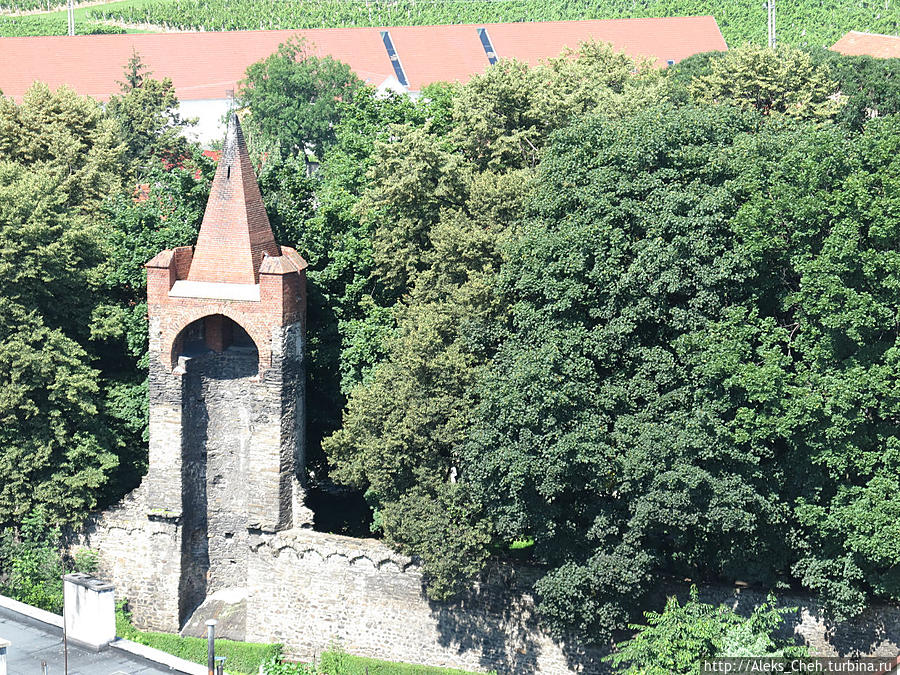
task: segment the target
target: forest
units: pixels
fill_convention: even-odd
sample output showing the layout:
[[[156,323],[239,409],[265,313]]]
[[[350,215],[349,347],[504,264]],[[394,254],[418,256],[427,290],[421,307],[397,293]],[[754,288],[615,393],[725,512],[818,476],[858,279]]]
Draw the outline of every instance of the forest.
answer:
[[[524,558],[543,571],[535,587],[543,624],[600,643],[625,626],[661,578],[741,582],[773,590],[800,589],[819,595],[832,622],[852,618],[873,602],[900,599],[900,228],[900,61],[843,56],[818,50],[745,48],[697,56],[662,71],[593,42],[534,67],[504,60],[464,84],[431,85],[420,98],[376,95],[340,63],[308,57],[296,41],[249,69],[238,96],[276,240],[297,248],[309,262],[309,458],[313,484],[348,486],[364,501],[364,517],[343,526],[374,536],[421,560],[435,601],[449,599],[496,559]],[[147,335],[144,264],[160,249],[194,243],[214,166],[183,138],[171,81],[152,79],[136,57],[126,68],[121,93],[105,104],[36,83],[21,103],[0,99],[0,590],[22,597],[41,592],[65,560],[58,545],[64,531],[137,486],[147,462]]]

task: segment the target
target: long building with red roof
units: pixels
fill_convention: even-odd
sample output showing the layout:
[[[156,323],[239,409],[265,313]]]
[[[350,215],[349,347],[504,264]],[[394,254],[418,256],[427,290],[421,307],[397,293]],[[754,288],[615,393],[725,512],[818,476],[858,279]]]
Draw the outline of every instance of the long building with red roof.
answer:
[[[309,51],[318,56],[328,55],[349,65],[360,78],[378,88],[417,92],[430,83],[441,81],[466,81],[500,58],[513,58],[534,64],[590,39],[607,42],[631,56],[653,59],[659,66],[670,65],[696,53],[727,49],[726,44],[713,16],[492,24],[258,31],[203,32],[0,38],[0,91],[18,101],[35,81],[46,82],[52,89],[66,84],[80,94],[105,100],[118,91],[125,64],[135,50],[155,78],[171,77],[185,117],[200,117],[197,135],[202,142],[221,136],[221,120],[228,107],[228,90],[235,90],[248,65],[271,55],[280,44],[295,36],[305,39]]]

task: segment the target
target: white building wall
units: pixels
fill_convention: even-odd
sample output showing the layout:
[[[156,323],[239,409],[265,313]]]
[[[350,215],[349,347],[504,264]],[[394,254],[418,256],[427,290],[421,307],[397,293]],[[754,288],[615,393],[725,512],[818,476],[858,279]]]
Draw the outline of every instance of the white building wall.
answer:
[[[214,142],[221,142],[225,135],[226,126],[225,122],[231,103],[228,98],[220,99],[198,100],[181,100],[178,109],[179,115],[184,119],[197,118],[197,125],[186,128],[184,134],[189,140],[200,143],[202,147],[207,148]]]

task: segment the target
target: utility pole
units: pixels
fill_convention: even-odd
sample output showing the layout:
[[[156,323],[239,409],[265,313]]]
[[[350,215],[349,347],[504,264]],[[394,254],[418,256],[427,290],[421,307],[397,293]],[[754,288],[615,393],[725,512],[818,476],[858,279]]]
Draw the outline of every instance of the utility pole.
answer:
[[[775,0],[766,0],[767,18],[767,23],[768,45],[769,48],[774,48],[776,45],[776,25]]]
[[[74,4],[74,0],[68,0],[67,4],[68,26],[68,36],[75,36]]]

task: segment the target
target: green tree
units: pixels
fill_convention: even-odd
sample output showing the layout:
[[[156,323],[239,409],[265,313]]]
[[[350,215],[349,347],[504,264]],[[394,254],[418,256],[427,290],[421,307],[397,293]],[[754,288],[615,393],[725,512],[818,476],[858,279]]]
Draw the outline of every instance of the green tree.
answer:
[[[639,100],[643,77],[649,86],[657,81],[629,60],[595,44],[535,70],[514,62],[501,62],[466,84],[434,91],[434,112],[421,124],[396,125],[375,149],[377,159],[367,173],[364,194],[354,208],[371,237],[371,278],[379,294],[372,299],[370,317],[349,325],[355,339],[344,342],[344,355],[356,374],[341,428],[323,443],[336,480],[364,489],[375,511],[375,525],[392,544],[423,559],[432,597],[446,598],[478,571],[489,554],[503,547],[475,494],[459,479],[467,470],[461,449],[472,425],[477,377],[494,352],[508,318],[509,306],[499,297],[497,275],[502,263],[504,244],[514,233],[533,184],[536,165],[549,133],[586,109],[610,116],[627,109],[606,105],[626,89],[634,88],[623,100]],[[545,91],[548,87],[559,89],[563,106]],[[379,360],[359,368],[360,357]]]
[[[303,40],[289,40],[269,57],[248,67],[238,94],[239,104],[249,110],[250,114],[246,119],[248,130],[257,135],[261,145],[277,151],[283,155],[291,154],[306,157],[307,148],[319,157],[334,140],[334,126],[339,118],[339,102],[350,100],[362,84],[348,66],[329,57],[317,57],[309,53]]]
[[[334,126],[335,143],[326,150],[320,169],[309,177],[303,159],[270,157],[261,170],[260,182],[271,224],[279,241],[295,247],[310,262],[308,304],[309,386],[317,392],[308,405],[308,465],[319,480],[327,477],[327,467],[319,447],[322,438],[338,429],[346,392],[383,357],[383,345],[394,324],[384,299],[384,285],[373,277],[372,221],[363,219],[357,206],[370,181],[366,173],[377,160],[376,141],[389,139],[392,125],[407,123],[418,125],[435,115],[440,103],[428,97],[415,101],[401,94],[379,95],[373,87],[363,87],[349,100],[339,102],[339,122]]]
[[[760,47],[744,46],[726,52],[707,61],[708,72],[695,74],[687,88],[694,100],[701,103],[728,103],[742,107],[754,108],[766,115],[783,115],[789,118],[803,120],[831,120],[842,108],[844,101],[827,65],[816,65],[808,52],[784,46],[773,49]]]
[[[123,93],[111,96],[106,108],[107,115],[119,123],[121,136],[127,148],[127,158],[136,174],[147,170],[148,159],[153,158],[175,165],[191,153],[182,134],[184,130],[193,121],[182,119],[177,110],[178,102],[171,79],[156,80],[149,77],[151,74],[141,60],[139,55],[135,50],[125,67],[125,80],[119,84]]]
[[[691,675],[700,673],[702,660],[717,657],[788,657],[804,655],[806,650],[776,636],[786,616],[797,611],[789,608],[777,609],[775,596],[770,595],[767,602],[755,608],[749,617],[744,618],[725,605],[717,606],[701,602],[696,587],[692,585],[688,602],[682,605],[675,596],[668,597],[663,613],[645,612],[646,625],[633,624],[628,627],[636,632],[632,638],[618,644],[615,653],[606,658],[621,675]]]
[[[7,477],[0,491],[0,524],[15,523],[34,508],[43,506],[51,523],[75,522],[94,507],[116,461],[115,440],[99,418],[103,399],[89,349],[89,319],[95,299],[96,271],[102,259],[97,209],[108,193],[121,187],[122,148],[117,142],[114,123],[103,118],[99,104],[63,88],[52,93],[44,85],[34,85],[19,106],[7,99],[0,100],[0,288],[0,380],[5,394],[0,398],[2,449],[0,459]]]
[[[476,415],[463,457],[464,478],[479,495],[502,540],[534,539],[536,556],[549,566],[537,588],[547,624],[595,638],[624,625],[628,612],[650,583],[651,573],[659,568],[724,570],[745,560],[747,548],[770,554],[768,572],[784,562],[778,548],[780,502],[770,454],[754,448],[733,451],[716,440],[713,411],[679,353],[679,337],[713,318],[747,279],[747,270],[730,243],[729,220],[743,195],[738,176],[750,157],[731,149],[739,134],[757,129],[758,116],[728,108],[679,110],[667,107],[650,109],[622,120],[592,119],[558,133],[542,164],[530,216],[505,253],[502,275],[504,302],[512,307],[513,330],[479,380]]]
[[[0,490],[0,524],[21,523],[21,518],[36,507],[43,506],[51,523],[76,523],[97,504],[99,495],[118,459],[110,450],[112,443],[97,414],[101,406],[97,371],[89,366],[87,353],[59,330],[47,327],[37,315],[4,298],[0,300],[0,380],[4,385],[0,403],[0,467],[5,477]]]
[[[867,120],[876,117],[900,113],[900,58],[886,59],[867,56],[845,56],[829,50],[811,50],[810,54],[814,63],[820,66],[825,65],[837,83],[838,89],[846,101],[835,120],[855,130],[860,130]]]
[[[791,578],[820,593],[830,618],[841,621],[863,610],[872,597],[897,598],[900,588],[890,557],[894,555],[897,404],[891,383],[896,379],[896,249],[891,246],[897,198],[897,118],[872,119],[859,137],[832,126],[768,124],[754,113],[719,106],[699,109],[651,109],[624,121],[592,119],[558,133],[542,164],[529,218],[504,255],[502,294],[512,309],[512,331],[480,378],[476,414],[462,458],[463,476],[500,540],[531,539],[548,572],[536,585],[546,623],[596,639],[625,622],[630,609],[661,572],[699,579],[736,578],[771,584]]]
[[[0,97],[0,159],[26,166],[30,170],[43,170],[59,180],[54,191],[64,205],[74,215],[92,214],[106,197],[122,190],[128,172],[124,148],[119,142],[117,122],[104,116],[101,106],[93,99],[79,96],[65,86],[52,91],[43,83],[35,83],[25,94],[21,106],[8,98]]]
[[[124,68],[124,74],[125,80],[118,82],[124,92],[126,92],[141,87],[146,77],[152,73],[144,72],[150,70],[143,62],[137,50],[133,47],[131,55]]]

